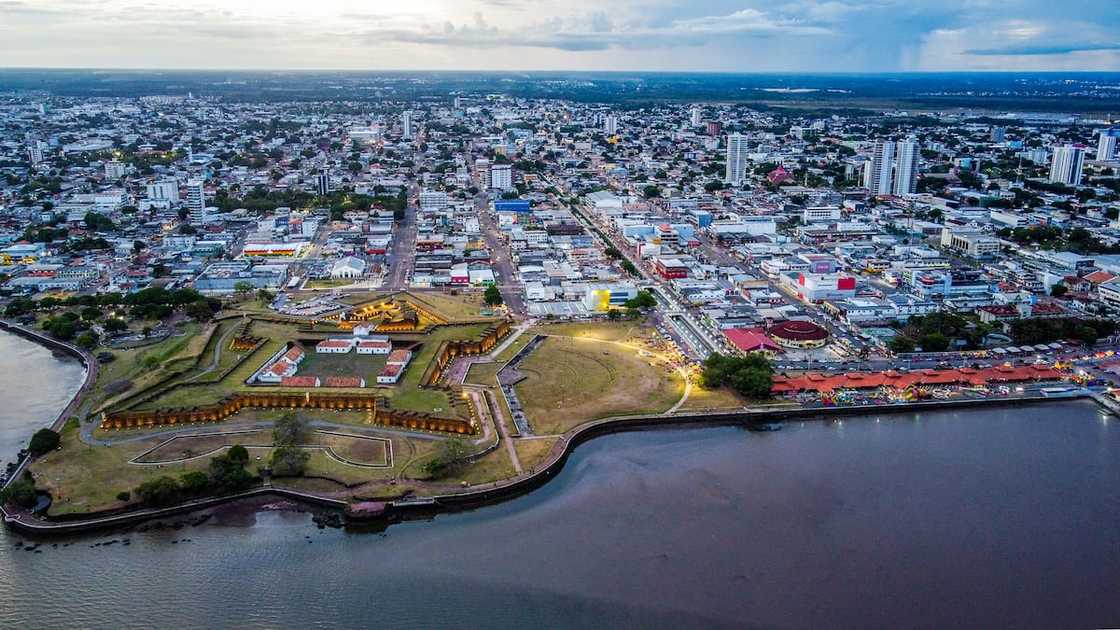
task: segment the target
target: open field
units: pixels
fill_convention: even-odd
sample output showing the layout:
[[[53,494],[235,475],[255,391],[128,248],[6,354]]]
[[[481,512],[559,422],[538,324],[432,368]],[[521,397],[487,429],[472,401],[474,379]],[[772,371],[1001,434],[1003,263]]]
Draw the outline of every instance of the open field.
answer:
[[[522,439],[515,439],[513,443],[523,468],[527,472],[533,471],[538,465],[542,463],[559,438],[555,437],[546,437],[544,438]]]
[[[114,356],[114,360],[100,365],[96,383],[81,405],[81,413],[89,413],[107,404],[151,386],[174,370],[176,363],[182,369],[182,362],[191,361],[202,353],[209,335],[196,323],[191,322],[181,326],[182,334],[170,337],[152,345],[128,350],[106,350]]]
[[[521,363],[519,370],[528,377],[515,387],[537,434],[559,434],[587,421],[608,416],[641,413],[661,413],[673,405],[683,393],[683,382],[672,368],[647,356],[640,356],[636,349],[612,343],[603,343],[593,338],[550,337],[543,342]]]
[[[233,445],[262,448],[271,448],[273,443],[272,432],[266,429],[173,437],[152,450],[137,457],[134,461],[138,463],[172,463],[181,460],[210,454]],[[334,432],[313,431],[298,445],[309,447],[320,447],[330,449],[336,457],[361,466],[389,466],[391,457],[389,443],[386,439]]]
[[[30,466],[38,488],[50,491],[54,501],[49,511],[51,516],[103,510],[126,505],[115,497],[120,491],[131,491],[146,480],[163,475],[176,475],[195,470],[207,470],[210,458],[202,458],[185,463],[156,466],[142,466],[127,464],[129,460],[158,444],[159,438],[109,447],[86,445],[79,440],[77,427],[68,427],[63,433],[61,450],[49,452],[38,459]]]
[[[729,388],[721,388],[712,390],[704,389],[694,382],[688,400],[680,407],[680,411],[695,410],[723,410],[743,407],[747,402]]]
[[[357,376],[364,379],[367,387],[374,387],[378,384],[376,380],[378,373],[386,366],[387,355],[367,354],[358,354],[354,351],[344,354],[320,354],[315,352],[313,348],[307,348],[307,355],[299,367],[297,376],[313,376],[318,378]],[[411,371],[415,367],[410,363],[407,369]]]
[[[529,336],[533,333],[610,341],[624,341],[633,336],[642,336],[651,330],[633,322],[619,322],[615,323],[603,322],[566,322],[540,325],[526,332]]]
[[[487,386],[492,386],[496,385],[496,375],[505,363],[497,362],[491,363],[476,363],[471,366],[465,378],[464,383]]]

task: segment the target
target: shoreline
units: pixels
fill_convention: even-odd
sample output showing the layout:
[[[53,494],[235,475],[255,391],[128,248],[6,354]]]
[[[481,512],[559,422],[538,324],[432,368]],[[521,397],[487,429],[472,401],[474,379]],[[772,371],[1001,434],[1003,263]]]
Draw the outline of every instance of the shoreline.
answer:
[[[671,416],[659,415],[619,416],[592,421],[574,429],[560,438],[541,467],[519,476],[468,488],[461,492],[409,499],[393,498],[369,499],[383,503],[384,509],[369,519],[355,519],[354,523],[375,523],[388,524],[493,505],[525,495],[541,487],[562,471],[571,455],[580,445],[602,436],[628,432],[665,429],[755,425],[796,421],[826,421],[834,418],[877,414],[897,415],[953,409],[1034,405],[1050,402],[1089,399],[1104,407],[1097,398],[1087,392],[1074,395],[1055,397],[1037,396],[852,406],[805,409],[768,409],[753,411],[706,412],[696,411]],[[26,521],[0,506],[5,525],[20,534],[47,537],[60,535],[79,534],[137,525],[141,523],[270,496],[343,513],[347,511],[350,501],[268,485],[254,488],[238,494],[201,498],[165,508],[144,508],[86,518]]]
[[[1073,395],[1050,397],[1039,395],[1000,398],[927,401],[873,405],[721,411],[688,411],[669,415],[653,414],[617,416],[591,421],[573,429],[559,438],[540,467],[518,476],[466,488],[463,492],[407,499],[380,498],[368,499],[384,503],[384,509],[369,521],[391,522],[465,510],[495,504],[524,495],[544,485],[562,470],[571,454],[582,444],[601,436],[634,431],[727,426],[745,426],[801,420],[820,421],[838,417],[878,414],[897,415],[932,410],[1029,405],[1058,401],[1090,399],[1111,413],[1120,415],[1120,408],[1112,409],[1087,391]],[[274,496],[318,507],[345,512],[350,501],[268,485],[257,487],[238,494],[202,498],[163,508],[143,508],[86,517],[28,521],[0,506],[0,513],[6,526],[22,534],[48,536],[82,533],[136,525],[143,522],[197,511],[266,496]],[[76,347],[0,319],[0,329],[79,359],[85,368],[84,382],[49,427],[57,431],[96,379],[96,359]],[[8,479],[8,483],[17,478],[32,459],[26,456]]]

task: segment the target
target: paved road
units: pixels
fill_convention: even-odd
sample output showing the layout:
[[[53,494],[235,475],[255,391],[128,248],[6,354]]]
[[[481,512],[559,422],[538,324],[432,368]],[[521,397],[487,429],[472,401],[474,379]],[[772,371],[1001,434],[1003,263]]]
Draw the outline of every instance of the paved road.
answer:
[[[390,290],[400,290],[408,288],[415,255],[415,247],[417,238],[416,209],[411,203],[407,203],[405,210],[404,217],[397,223],[395,236],[387,256],[388,272],[381,287]]]
[[[510,250],[499,229],[494,215],[489,208],[489,197],[480,192],[475,198],[475,204],[483,237],[491,254],[492,268],[495,274],[495,278],[507,307],[513,314],[522,315],[527,313],[524,297],[524,288],[518,281]]]

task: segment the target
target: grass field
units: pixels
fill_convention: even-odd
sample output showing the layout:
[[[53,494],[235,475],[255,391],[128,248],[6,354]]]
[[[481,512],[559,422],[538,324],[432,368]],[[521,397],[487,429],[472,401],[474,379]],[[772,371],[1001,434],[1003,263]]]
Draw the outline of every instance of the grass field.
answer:
[[[681,411],[706,409],[715,410],[723,410],[743,407],[747,402],[733,391],[727,388],[722,388],[711,390],[704,389],[694,382],[689,397],[681,407]]]
[[[358,376],[364,378],[367,387],[374,387],[377,383],[376,379],[378,374],[386,364],[387,355],[367,354],[358,354],[354,351],[344,354],[320,354],[309,348],[306,357],[299,367],[297,375],[302,376],[314,376],[322,379],[339,376]],[[411,363],[407,369],[414,369]]]
[[[631,348],[612,343],[602,343],[593,338],[550,337],[543,342],[521,363],[519,370],[527,376],[516,388],[535,432],[539,434],[555,434],[562,433],[586,421],[609,416],[642,413],[661,413],[673,405],[683,393],[683,382],[674,370]]]
[[[30,466],[38,488],[50,491],[54,501],[48,513],[53,516],[102,510],[126,505],[115,497],[120,491],[132,491],[144,481],[162,475],[177,475],[194,470],[207,470],[210,458],[203,458],[186,463],[157,466],[140,466],[127,464],[129,460],[156,445],[160,438],[110,447],[86,445],[79,440],[77,427],[64,429],[61,449],[44,455]]]

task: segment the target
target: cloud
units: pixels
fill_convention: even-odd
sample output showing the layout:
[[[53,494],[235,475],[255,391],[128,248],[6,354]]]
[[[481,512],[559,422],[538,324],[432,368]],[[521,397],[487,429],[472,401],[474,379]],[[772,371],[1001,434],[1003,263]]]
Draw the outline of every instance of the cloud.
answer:
[[[1041,44],[1025,43],[993,48],[967,49],[964,54],[984,56],[1034,56],[1065,55],[1079,52],[1116,51],[1120,50],[1120,43],[1087,43]]]

